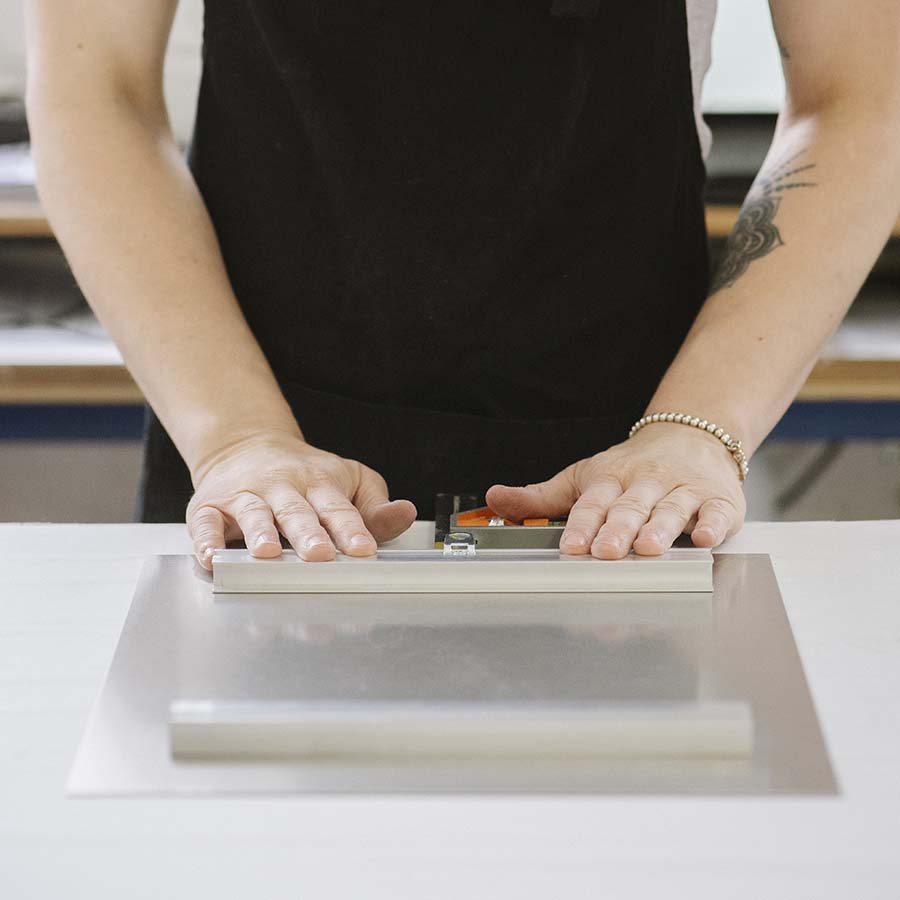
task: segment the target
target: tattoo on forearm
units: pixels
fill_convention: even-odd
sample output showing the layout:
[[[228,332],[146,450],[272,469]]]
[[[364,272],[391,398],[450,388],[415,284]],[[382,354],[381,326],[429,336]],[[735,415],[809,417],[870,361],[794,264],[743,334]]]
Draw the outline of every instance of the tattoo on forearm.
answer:
[[[797,160],[805,150],[777,163],[771,168],[758,176],[745,201],[737,221],[727,242],[724,253],[710,288],[711,294],[732,285],[744,274],[751,263],[767,255],[785,243],[774,221],[784,192],[792,189],[815,186],[815,182],[803,180],[806,176],[797,177],[815,168],[814,162],[796,166]]]

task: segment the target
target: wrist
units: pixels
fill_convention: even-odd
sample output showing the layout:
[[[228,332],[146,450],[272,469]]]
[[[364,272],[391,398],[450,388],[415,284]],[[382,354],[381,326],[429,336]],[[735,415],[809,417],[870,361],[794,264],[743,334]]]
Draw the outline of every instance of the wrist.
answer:
[[[744,481],[748,473],[748,458],[744,451],[740,440],[733,436],[717,423],[691,415],[660,410],[642,417],[633,425],[627,439],[639,441],[641,434],[645,436],[644,440],[658,440],[661,434],[668,435],[668,439],[682,443],[686,441],[694,444],[698,450],[702,447],[712,452],[716,443],[721,447],[723,461],[726,453],[730,456],[740,482]],[[652,427],[660,425],[669,426],[665,430]],[[652,437],[647,438],[648,431]]]
[[[671,397],[661,396],[653,398],[642,413],[642,417],[651,416],[658,413],[679,413],[690,418],[696,418],[715,424],[736,440],[740,441],[746,457],[750,458],[751,450],[755,450],[756,444],[752,439],[752,428],[741,413],[720,402],[713,402],[672,399]]]
[[[225,418],[214,415],[206,414],[193,421],[182,454],[195,484],[223,457],[239,451],[243,447],[270,440],[305,442],[300,428],[292,416],[248,416],[238,419],[232,416]]]

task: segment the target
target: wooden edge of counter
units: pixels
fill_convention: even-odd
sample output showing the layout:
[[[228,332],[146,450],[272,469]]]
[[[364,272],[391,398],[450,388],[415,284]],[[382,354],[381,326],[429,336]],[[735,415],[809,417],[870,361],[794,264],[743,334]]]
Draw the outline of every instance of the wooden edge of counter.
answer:
[[[39,238],[53,237],[53,232],[39,204],[32,201],[1,200],[0,205],[0,238]]]
[[[58,366],[29,366],[0,366],[0,405],[126,405],[144,403],[143,395],[123,365]],[[900,360],[860,359],[825,359],[818,362],[798,396],[797,400],[822,402],[833,401],[900,401]]]
[[[0,366],[0,404],[15,405],[94,405],[143,404],[143,395],[124,366],[120,365],[52,366],[23,365],[19,366]]]
[[[803,401],[866,401],[871,402],[900,400],[900,359],[863,359],[836,358],[819,360],[796,398]]]

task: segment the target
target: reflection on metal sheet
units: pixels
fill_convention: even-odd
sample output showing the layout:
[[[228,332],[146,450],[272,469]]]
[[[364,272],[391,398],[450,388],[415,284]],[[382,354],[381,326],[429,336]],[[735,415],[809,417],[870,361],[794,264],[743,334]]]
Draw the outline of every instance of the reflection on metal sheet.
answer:
[[[714,594],[679,594],[527,595],[213,595],[209,576],[188,557],[159,557],[146,564],[105,685],[89,723],[69,781],[69,791],[78,794],[158,793],[367,792],[806,793],[836,793],[836,784],[768,556],[716,556]],[[687,752],[666,754],[633,751],[629,754],[435,755],[323,755],[305,758],[235,759],[174,758],[168,742],[171,704],[241,711],[266,720],[268,710],[355,710],[354,729],[386,708],[425,711],[422,721],[449,706],[477,715],[514,708],[526,733],[531,708],[537,723],[578,710],[596,709],[608,722],[654,708],[670,724],[680,709],[695,717],[704,709],[749,709],[753,727],[747,754]]]

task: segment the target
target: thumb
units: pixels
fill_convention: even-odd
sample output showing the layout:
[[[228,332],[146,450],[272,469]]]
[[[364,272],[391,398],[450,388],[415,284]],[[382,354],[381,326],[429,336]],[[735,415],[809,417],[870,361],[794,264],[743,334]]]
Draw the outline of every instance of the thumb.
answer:
[[[410,527],[417,514],[415,505],[411,501],[401,499],[390,501],[386,482],[381,475],[363,464],[360,464],[360,480],[353,502],[359,511],[366,526],[376,541],[380,543],[394,538]]]
[[[574,466],[569,466],[549,480],[521,487],[514,487],[497,484],[491,487],[486,494],[486,500],[489,507],[503,517],[516,520],[535,517],[545,517],[554,518],[567,515],[578,496],[574,478]]]

